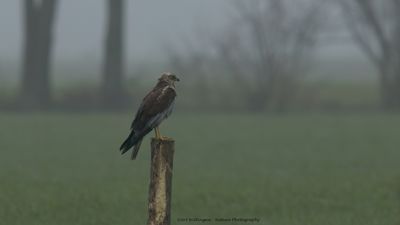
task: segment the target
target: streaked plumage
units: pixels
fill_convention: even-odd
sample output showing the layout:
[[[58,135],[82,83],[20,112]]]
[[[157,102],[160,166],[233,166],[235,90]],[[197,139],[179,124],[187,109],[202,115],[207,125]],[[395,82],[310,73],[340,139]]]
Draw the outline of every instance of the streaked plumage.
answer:
[[[157,84],[144,98],[141,104],[131,125],[131,132],[128,137],[123,143],[120,148],[121,154],[123,154],[133,147],[132,157],[130,158],[135,159],[139,150],[143,137],[153,130],[153,129],[157,129],[161,122],[169,116],[172,112],[176,95],[175,87],[174,83],[179,80],[174,74],[168,73],[163,73],[159,79]]]

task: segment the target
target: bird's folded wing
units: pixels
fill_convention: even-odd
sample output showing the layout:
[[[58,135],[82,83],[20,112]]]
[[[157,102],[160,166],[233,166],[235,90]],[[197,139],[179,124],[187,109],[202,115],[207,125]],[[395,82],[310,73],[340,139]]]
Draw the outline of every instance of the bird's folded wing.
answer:
[[[148,126],[148,122],[154,121],[155,117],[167,112],[170,108],[172,103],[173,103],[176,96],[176,91],[172,88],[167,86],[162,88],[153,89],[150,93],[146,95],[141,104],[137,112],[134,120],[131,125],[131,129],[135,131],[139,131]]]

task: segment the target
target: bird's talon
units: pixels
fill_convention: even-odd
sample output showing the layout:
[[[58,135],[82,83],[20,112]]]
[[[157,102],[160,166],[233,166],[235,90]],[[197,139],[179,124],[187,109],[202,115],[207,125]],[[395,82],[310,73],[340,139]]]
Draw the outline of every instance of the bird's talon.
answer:
[[[169,141],[173,139],[171,138],[166,136],[162,136],[158,139],[164,141]]]

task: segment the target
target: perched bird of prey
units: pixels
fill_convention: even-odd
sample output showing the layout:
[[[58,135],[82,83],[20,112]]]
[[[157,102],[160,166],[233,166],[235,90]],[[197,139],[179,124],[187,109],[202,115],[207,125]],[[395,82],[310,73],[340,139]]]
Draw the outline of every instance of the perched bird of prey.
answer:
[[[159,139],[166,139],[166,137],[161,136],[158,125],[171,114],[173,108],[176,95],[175,86],[175,82],[179,81],[176,75],[169,73],[163,73],[155,87],[145,96],[141,104],[131,125],[131,132],[120,148],[121,154],[123,154],[133,147],[131,159],[135,159],[139,150],[143,137],[154,129],[156,138]]]

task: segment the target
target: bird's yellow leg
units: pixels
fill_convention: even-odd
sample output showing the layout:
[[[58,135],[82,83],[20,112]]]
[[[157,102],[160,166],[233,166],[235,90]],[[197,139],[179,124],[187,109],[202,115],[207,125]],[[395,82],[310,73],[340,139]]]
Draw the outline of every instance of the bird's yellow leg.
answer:
[[[156,139],[167,141],[165,140],[171,140],[171,138],[164,136],[162,136],[160,132],[159,127],[156,127],[155,130],[156,135]]]
[[[157,139],[161,139],[161,137],[160,132],[158,127],[159,126],[155,127],[154,131],[155,129],[155,138]]]

